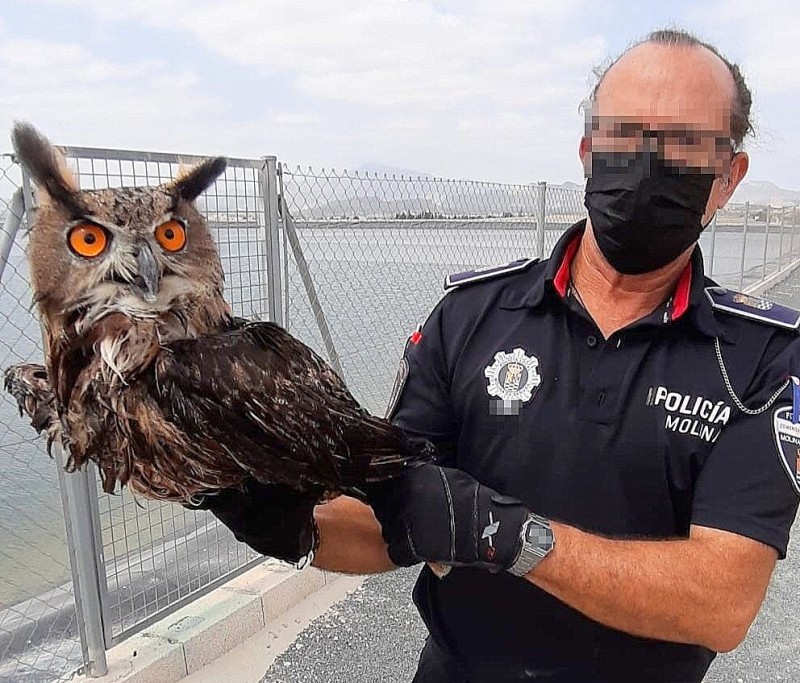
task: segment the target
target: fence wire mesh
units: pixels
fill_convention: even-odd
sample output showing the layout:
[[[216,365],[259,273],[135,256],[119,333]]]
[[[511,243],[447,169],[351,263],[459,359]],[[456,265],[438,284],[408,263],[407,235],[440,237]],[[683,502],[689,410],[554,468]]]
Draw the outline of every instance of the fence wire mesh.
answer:
[[[711,225],[701,236],[700,242],[705,258],[706,272],[722,285],[733,288],[743,289],[774,273],[795,260],[800,249],[798,215],[797,206],[774,207],[732,203],[718,213]]]
[[[549,255],[562,233],[573,224],[586,217],[586,210],[583,203],[583,189],[576,187],[558,187],[548,186],[546,190],[545,215],[545,223],[546,229],[544,237],[544,248],[543,253],[534,255],[542,258]]]
[[[539,203],[536,186],[445,180],[423,177],[411,178],[293,169],[281,168],[285,230],[294,230],[345,377],[353,393],[370,410],[382,415],[404,340],[440,297],[446,273],[517,259],[525,255],[536,255]],[[324,349],[318,317],[309,302],[308,284],[304,281],[303,264],[289,247],[285,273],[285,320],[290,331],[316,348]]]
[[[15,402],[4,391],[0,397],[0,453],[3,465],[0,469],[0,572],[3,577],[0,587],[0,681],[7,683],[25,681],[52,681],[58,674],[70,672],[81,664],[81,652],[57,471],[31,428],[18,416]],[[17,227],[24,211],[21,172],[10,156],[0,156],[0,252],[0,362],[3,368],[12,363],[41,361],[41,335],[38,321],[32,313],[28,266],[24,255],[27,238],[25,227],[17,232]],[[9,239],[16,232],[17,240]]]
[[[279,165],[280,218],[280,274],[275,291],[282,294],[280,305],[286,327],[340,367],[351,389],[370,411],[382,414],[405,339],[441,297],[443,278],[449,273],[530,257],[546,257],[565,229],[585,216],[582,188],[488,183],[294,169]],[[0,394],[0,454],[5,465],[0,471],[0,569],[6,579],[0,587],[0,681],[49,681],[68,674],[82,662],[56,467],[6,394]],[[104,559],[103,615],[114,643],[259,558],[205,513],[191,513],[178,506],[133,500],[128,492],[113,496],[104,495],[97,486],[99,523]],[[238,316],[265,320],[270,309],[268,294],[277,274],[268,272],[268,217],[264,160],[231,160],[227,172],[197,201],[217,240],[226,276],[226,297]],[[730,205],[701,236],[707,272],[727,287],[747,287],[795,261],[800,253],[797,209]],[[27,236],[22,229],[12,241],[0,234],[0,364],[42,360],[40,329],[31,307],[29,274],[24,254]],[[69,148],[71,163],[83,189],[158,184],[174,177],[182,164],[193,164],[198,157]],[[21,210],[20,169],[7,157],[0,157],[0,226],[9,231]]]
[[[69,674],[82,664],[75,603],[56,468],[25,419],[19,417],[10,395],[0,393],[0,451],[6,466],[0,470],[0,534],[0,570],[5,578],[0,587],[0,681],[50,681]],[[163,609],[172,608],[259,558],[207,513],[187,511],[179,506],[136,500],[126,491],[112,497],[101,492],[98,481],[97,491],[107,590],[103,606],[113,642],[156,618]],[[225,174],[198,201],[198,208],[205,214],[216,239],[226,275],[226,296],[236,314],[256,319],[266,317],[267,301],[264,280],[264,224],[259,161],[233,160]],[[10,251],[0,262],[4,267],[0,281],[0,367],[17,362],[43,362],[40,326],[33,312],[29,273],[25,253],[27,234],[21,229],[13,240],[5,239]],[[68,148],[71,166],[83,189],[158,184],[174,178],[181,164],[192,164],[196,159],[120,153]],[[21,182],[20,169],[7,156],[0,158],[0,225],[6,226],[19,208],[13,201]]]

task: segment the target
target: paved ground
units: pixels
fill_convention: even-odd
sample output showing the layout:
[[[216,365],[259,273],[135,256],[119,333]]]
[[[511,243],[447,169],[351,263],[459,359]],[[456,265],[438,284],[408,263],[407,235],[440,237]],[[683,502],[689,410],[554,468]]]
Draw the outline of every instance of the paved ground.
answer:
[[[425,629],[411,601],[411,591],[418,569],[399,571],[368,578],[360,588],[306,628],[291,647],[274,662],[261,683],[366,683],[410,681],[425,637]]]
[[[261,683],[375,683],[379,681],[403,683],[411,680],[424,637],[424,628],[410,599],[411,589],[418,570],[405,570],[367,579],[360,589],[313,622],[300,634],[293,647],[279,657],[266,673]],[[706,678],[706,683],[800,682],[800,597],[796,588],[800,585],[800,523],[796,523],[788,559],[778,564],[765,604],[745,643],[733,653],[718,657]],[[800,308],[800,271],[764,296],[777,302]]]

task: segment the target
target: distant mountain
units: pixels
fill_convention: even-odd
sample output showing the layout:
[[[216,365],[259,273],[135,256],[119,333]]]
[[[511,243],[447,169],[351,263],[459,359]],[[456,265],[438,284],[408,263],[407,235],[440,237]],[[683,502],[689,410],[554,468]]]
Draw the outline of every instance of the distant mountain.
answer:
[[[780,206],[787,206],[800,205],[800,191],[787,190],[779,187],[773,183],[768,181],[749,181],[741,184],[732,197],[731,201],[737,203],[742,203],[749,202],[753,204]]]
[[[737,189],[731,200],[734,203],[748,203],[762,205],[770,204],[774,206],[785,206],[800,205],[800,191],[786,190],[768,181],[748,181],[741,184]],[[550,187],[557,187],[569,190],[584,191],[584,185],[568,181],[557,185],[549,184]]]
[[[362,173],[376,174],[380,176],[386,175],[399,177],[401,176],[414,178],[418,177],[431,178],[435,176],[428,173],[409,168],[389,165],[378,162],[370,162],[358,166],[355,170]]]
[[[516,217],[536,215],[536,184],[499,186],[479,183],[468,184],[435,182],[432,175],[415,169],[372,162],[363,164],[354,169],[361,176],[412,179],[410,183],[392,185],[393,181],[378,180],[364,183],[356,181],[341,182],[336,185],[335,193],[321,192],[317,184],[300,182],[292,190],[291,195],[307,202],[294,207],[295,215],[306,220],[332,220],[414,218]],[[790,206],[800,204],[800,192],[787,190],[767,181],[751,181],[742,184],[733,196],[733,203],[749,202],[754,205]],[[548,183],[548,187],[558,191],[548,192],[547,207],[548,216],[579,217],[584,215],[583,194],[585,184],[568,181],[560,184]],[[354,178],[353,171],[347,174]]]

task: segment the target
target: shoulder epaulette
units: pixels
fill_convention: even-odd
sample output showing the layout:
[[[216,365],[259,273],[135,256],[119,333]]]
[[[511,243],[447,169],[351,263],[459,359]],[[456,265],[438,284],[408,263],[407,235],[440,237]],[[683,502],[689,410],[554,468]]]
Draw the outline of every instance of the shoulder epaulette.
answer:
[[[723,287],[706,287],[705,293],[714,309],[753,320],[787,329],[798,330],[800,326],[800,311],[776,303],[765,299],[730,290]]]
[[[445,278],[444,289],[447,290],[466,284],[493,279],[505,275],[522,271],[531,265],[539,261],[538,257],[533,259],[520,259],[506,264],[484,267],[449,275]]]

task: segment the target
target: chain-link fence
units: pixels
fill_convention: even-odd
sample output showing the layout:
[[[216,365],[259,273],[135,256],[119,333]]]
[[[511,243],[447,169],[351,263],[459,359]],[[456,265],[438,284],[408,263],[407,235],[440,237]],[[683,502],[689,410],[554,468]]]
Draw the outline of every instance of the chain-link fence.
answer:
[[[746,204],[730,204],[714,218],[713,222],[701,237],[700,243],[704,253],[706,272],[721,284],[730,288],[744,289],[757,283],[796,259],[800,248],[800,217],[797,206],[774,207]]]
[[[283,168],[281,173],[285,231],[289,245],[285,276],[285,321],[290,332],[328,352],[328,358],[335,358],[355,395],[373,412],[382,413],[397,361],[405,339],[441,295],[444,275],[476,266],[508,261],[537,251],[537,220],[542,207],[541,189],[534,185],[509,185],[416,178],[398,178]]]
[[[581,189],[544,185],[512,185],[292,169],[268,158],[231,160],[227,171],[197,203],[214,231],[226,275],[226,297],[239,316],[277,321],[322,353],[341,372],[358,398],[373,412],[382,413],[404,341],[441,296],[445,274],[548,253],[565,229],[585,215]],[[0,587],[0,681],[52,681],[87,663],[102,671],[104,649],[258,559],[209,516],[176,506],[133,500],[127,492],[111,497],[101,492],[94,471],[66,476],[58,471],[6,393],[0,394],[0,513],[0,569],[6,579]],[[720,214],[701,238],[708,271],[727,286],[745,287],[794,262],[800,249],[797,209],[735,206]],[[0,157],[0,291],[0,368],[16,362],[43,360],[39,324],[32,310],[24,229],[15,230],[24,212],[23,228],[32,211],[32,196],[19,167],[8,157]],[[69,148],[70,161],[83,189],[162,183],[174,177],[180,164],[193,164],[197,157]]]
[[[15,402],[4,392],[0,398],[0,532],[0,660],[0,681],[52,680],[52,673],[68,671],[82,660],[66,535],[62,517],[58,473],[26,423],[18,417]],[[24,257],[26,233],[17,229],[24,213],[21,170],[9,156],[1,156],[0,163],[0,242],[4,247],[0,251],[0,355],[3,367],[16,362],[41,361],[41,334],[38,322],[30,310],[31,300],[27,262]],[[16,232],[17,240],[9,239]]]
[[[445,180],[426,177],[410,178],[295,168],[283,165],[280,170],[284,230],[289,246],[284,263],[284,321],[290,331],[325,352],[343,374],[355,395],[374,413],[384,410],[397,363],[407,336],[425,317],[443,293],[442,284],[446,274],[529,257],[548,256],[563,231],[586,215],[581,188]],[[732,205],[720,212],[701,238],[707,270],[723,285],[744,289],[794,260],[799,249],[797,209]]]
[[[49,681],[75,670],[92,657],[80,640],[86,636],[88,616],[75,613],[86,607],[92,587],[76,593],[72,576],[81,570],[70,564],[65,526],[74,534],[88,524],[88,536],[97,540],[100,631],[105,648],[155,619],[168,607],[173,609],[259,558],[208,514],[191,512],[179,506],[134,499],[127,491],[113,497],[102,493],[93,471],[89,482],[91,499],[78,500],[86,514],[74,520],[60,494],[58,468],[47,458],[41,441],[17,414],[12,398],[3,392],[0,396],[0,451],[5,465],[0,471],[0,535],[0,570],[5,578],[0,588],[0,682]],[[258,319],[267,317],[268,299],[265,278],[265,224],[262,186],[264,161],[233,159],[224,175],[197,202],[208,219],[219,247],[226,276],[226,296],[237,315]],[[31,308],[32,299],[25,250],[27,235],[23,228],[13,235],[7,230],[0,293],[0,366],[43,359],[40,326]],[[71,165],[83,189],[158,184],[174,178],[180,164],[192,164],[197,158],[78,149],[67,149]],[[0,213],[6,225],[22,210],[20,169],[4,156]],[[91,549],[77,546],[76,551],[91,554]],[[71,482],[80,475],[69,475],[64,481]]]

